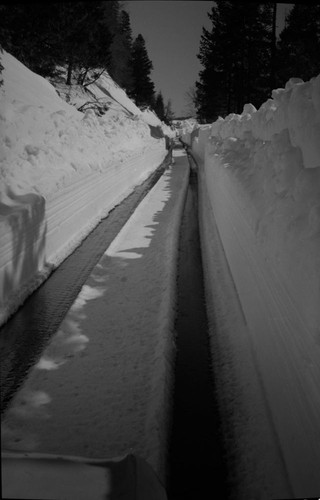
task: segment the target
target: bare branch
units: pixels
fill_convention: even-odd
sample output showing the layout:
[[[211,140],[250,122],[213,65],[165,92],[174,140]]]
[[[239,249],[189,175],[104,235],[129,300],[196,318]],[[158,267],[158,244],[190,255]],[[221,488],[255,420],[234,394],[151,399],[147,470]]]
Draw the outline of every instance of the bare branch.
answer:
[[[108,68],[104,68],[101,72],[97,74],[95,78],[91,81],[85,84],[82,85],[85,87],[87,87],[92,84],[96,82],[102,75],[106,70]]]

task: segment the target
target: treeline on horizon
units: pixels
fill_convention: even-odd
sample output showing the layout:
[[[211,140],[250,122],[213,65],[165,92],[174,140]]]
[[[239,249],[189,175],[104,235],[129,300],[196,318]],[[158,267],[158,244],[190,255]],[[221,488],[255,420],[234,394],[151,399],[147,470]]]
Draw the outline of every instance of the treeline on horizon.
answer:
[[[241,113],[245,103],[252,103],[257,108],[270,97],[272,89],[283,87],[292,76],[306,81],[320,73],[320,4],[306,5],[296,3],[286,17],[285,26],[277,39],[275,34],[276,3],[259,3],[230,0],[217,0],[208,15],[212,25],[211,30],[203,29],[198,57],[203,67],[199,74],[199,78],[194,88],[189,91],[189,96],[193,102],[199,122],[212,122],[231,113]]]
[[[306,5],[296,3],[286,17],[285,26],[277,39],[275,31],[276,2],[259,3],[242,0],[216,0],[208,14],[212,25],[210,30],[203,28],[198,57],[202,65],[198,80],[187,96],[199,121],[211,122],[230,113],[241,113],[244,105],[250,102],[257,108],[271,96],[272,89],[284,86],[289,77],[297,77],[307,80],[320,73],[320,4]],[[55,78],[63,66],[67,84],[88,85],[105,70],[121,86],[140,108],[151,107],[162,121],[169,123],[173,116],[170,99],[165,106],[161,92],[156,93],[154,84],[150,76],[153,66],[148,54],[142,34],[133,39],[129,16],[119,0],[72,1],[0,4],[0,46],[16,57],[33,71],[47,78]]]
[[[100,1],[78,1],[31,3],[16,3],[0,5],[0,47],[6,50],[34,72],[50,79],[61,77],[61,68],[64,68],[65,81],[67,85],[77,84],[85,87],[106,70],[118,85],[123,88],[140,108],[151,107],[162,121],[168,122],[172,119],[171,102],[164,104],[161,91],[156,94],[154,84],[150,76],[153,66],[148,54],[143,36],[140,34],[133,40],[129,15],[118,0]]]

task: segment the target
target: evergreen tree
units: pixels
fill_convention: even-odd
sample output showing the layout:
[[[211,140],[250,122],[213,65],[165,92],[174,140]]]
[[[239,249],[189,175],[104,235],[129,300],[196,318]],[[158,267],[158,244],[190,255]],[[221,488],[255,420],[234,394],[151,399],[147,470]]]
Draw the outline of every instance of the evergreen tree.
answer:
[[[53,22],[57,15],[57,9],[55,4],[52,5],[50,10],[43,4],[24,4],[5,5],[1,13],[1,19],[2,29],[6,35],[3,38],[3,48],[11,53],[32,70],[46,76],[54,71],[56,63],[56,57],[54,43]]]
[[[119,26],[120,8],[120,4],[118,0],[108,0],[102,2],[103,4],[103,19],[104,23],[108,26],[108,28],[112,36],[114,36],[118,30]]]
[[[162,94],[163,93],[159,92],[156,97],[155,101],[154,110],[160,120],[163,121],[165,120],[165,108]]]
[[[111,36],[103,14],[106,2],[100,1],[91,2],[75,2],[20,4],[4,7],[2,15],[2,25],[6,33],[3,44],[4,48],[11,53],[32,70],[44,76],[53,76],[57,65],[66,65],[68,69],[67,83],[71,83],[72,72],[76,69],[107,65],[109,58],[109,48],[111,41]]]
[[[172,109],[172,103],[171,99],[169,99],[165,107],[165,115],[164,120],[166,124],[170,124],[170,123],[174,118],[174,113]]]
[[[110,69],[110,73],[112,77],[120,86],[126,90],[129,95],[130,95],[133,89],[133,78],[132,55],[132,33],[129,14],[126,11],[122,10],[119,15],[119,24],[118,29],[114,36],[113,42],[111,47],[112,57],[112,64]]]
[[[307,80],[320,73],[320,5],[311,5],[295,4],[286,19],[286,26],[280,34],[278,45],[278,53],[277,58],[278,62],[277,73],[277,82],[278,86],[284,86],[287,80],[292,77],[298,77]]]
[[[104,17],[104,1],[97,1],[90,3],[85,2],[67,3],[59,4],[57,24],[56,26],[57,40],[57,46],[62,55],[60,58],[62,64],[67,66],[68,70],[67,75],[67,83],[71,85],[73,72],[77,71],[79,83],[84,83],[85,76],[90,69],[101,68],[105,69],[109,66],[110,60],[110,46],[112,38],[108,25]]]
[[[154,84],[150,78],[150,74],[153,67],[152,63],[148,56],[147,50],[145,46],[145,41],[141,34],[139,34],[133,43],[132,56],[133,78],[133,89],[131,94],[138,106],[154,106]]]
[[[128,43],[131,48],[131,46],[133,41],[131,23],[129,14],[124,10],[121,11],[120,19],[120,23],[122,32],[124,33]]]
[[[265,100],[270,90],[270,64],[272,33],[272,4],[262,4],[242,2],[234,2],[230,0],[217,0],[208,15],[212,23],[211,31],[204,28],[200,43],[200,50],[198,56],[204,68],[200,73],[200,81],[196,82],[196,98],[198,109],[198,117],[203,120],[214,120],[220,115],[224,116],[232,112],[241,112],[244,104],[249,101],[258,106]]]
[[[98,74],[102,72],[110,66],[111,57],[110,46],[112,41],[112,37],[107,24],[103,18],[103,14],[104,2],[94,2],[90,3],[84,2],[83,16],[80,22],[75,25],[75,37],[69,38],[71,52],[73,55],[73,67],[79,72],[78,82],[84,84],[86,76],[89,70],[99,69]]]

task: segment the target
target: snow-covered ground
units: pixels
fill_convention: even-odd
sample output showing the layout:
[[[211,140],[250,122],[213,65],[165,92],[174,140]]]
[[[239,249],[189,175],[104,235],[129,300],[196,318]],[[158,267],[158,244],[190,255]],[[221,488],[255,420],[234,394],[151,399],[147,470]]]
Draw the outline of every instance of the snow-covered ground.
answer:
[[[145,459],[164,481],[173,380],[175,291],[179,229],[189,178],[189,168],[185,151],[174,151],[175,162],[163,175],[143,200],[92,271],[57,332],[53,337],[12,402],[2,423],[2,445],[4,449],[46,453],[77,455],[93,458],[110,458],[132,452]]]
[[[107,498],[119,499],[132,498],[132,491],[136,498],[140,500],[168,500],[165,491],[151,467],[145,460],[131,454],[111,460],[99,459],[88,459],[84,457],[20,452],[21,453],[7,452],[2,454],[2,493],[4,498],[21,499],[33,499],[50,500],[54,499],[103,500]]]
[[[228,393],[221,396],[237,437],[238,482],[242,482],[243,498],[266,499],[272,497],[317,496],[320,490],[320,389],[320,81],[319,77],[307,83],[291,80],[284,89],[274,90],[272,97],[258,110],[248,104],[241,115],[232,115],[213,124],[199,127],[193,123],[184,124],[184,140],[189,143],[200,167],[202,239],[208,307],[211,324],[220,323],[222,333],[213,342],[213,358],[218,359],[214,347],[219,346],[220,388]],[[10,425],[5,430],[6,447],[86,454],[86,444],[102,454],[95,426],[101,425],[100,415],[119,403],[113,381],[121,379],[129,393],[119,399],[130,402],[125,414],[131,413],[134,392],[130,392],[129,362],[133,374],[139,365],[153,375],[142,374],[144,384],[147,376],[149,387],[145,395],[149,402],[143,408],[135,429],[118,428],[123,432],[120,451],[108,441],[110,455],[125,451],[133,438],[138,452],[147,457],[158,471],[163,469],[165,405],[161,406],[168,382],[164,373],[167,357],[169,320],[172,316],[174,249],[187,174],[178,173],[181,159],[177,158],[175,165],[157,184],[158,195],[148,207],[148,197],[110,247],[82,290],[59,331],[40,360],[9,414]],[[49,82],[31,72],[8,53],[2,55],[4,85],[0,89],[0,176],[0,245],[0,322],[4,321],[25,298],[74,248],[96,223],[152,172],[162,162],[166,152],[163,134],[175,135],[149,111],[141,112],[106,73],[86,91],[56,84],[60,97]],[[108,380],[115,391],[111,399],[101,400],[101,390],[97,382],[101,369],[115,370]],[[71,408],[67,418],[58,411],[70,401],[61,389],[67,379],[80,405]],[[137,302],[123,303],[124,313],[120,315],[118,295],[113,293],[116,288],[137,293]],[[105,330],[99,327],[107,324],[113,333],[107,337],[119,350],[107,365],[104,358],[114,351],[105,352]],[[102,337],[95,345],[89,336],[94,321]],[[93,365],[88,353],[94,346],[101,362]],[[91,99],[101,104],[102,114],[96,114],[90,104]],[[124,349],[128,349],[127,364],[117,365],[118,357],[123,357]],[[107,316],[99,320],[102,302],[107,304]],[[83,386],[97,401],[89,405]],[[167,223],[160,232],[154,224],[162,219]],[[79,433],[85,430],[87,434],[79,450]],[[70,448],[65,450],[61,430],[69,440]],[[137,303],[146,306],[139,317],[136,312]],[[145,348],[148,342],[152,342],[153,358]],[[142,280],[143,272],[153,276],[153,281]],[[168,207],[175,201],[174,218]],[[116,424],[111,411],[110,430]],[[211,247],[221,238],[221,247]],[[128,331],[132,336],[132,342],[127,342]],[[151,324],[149,312],[157,322]],[[55,418],[47,419],[52,409]]]
[[[0,233],[1,243],[0,266],[0,325],[16,308],[80,242],[97,223],[104,216],[152,172],[159,166],[166,154],[164,133],[172,136],[173,132],[167,127],[150,111],[141,112],[118,85],[105,73],[85,91],[79,87],[73,88],[57,83],[56,87],[63,100],[48,81],[33,73],[8,53],[4,52],[1,57],[4,70],[2,75],[4,83],[0,90],[0,138],[1,142],[0,161]],[[95,114],[90,102],[104,107],[103,114]],[[83,113],[75,108],[82,107]]]
[[[246,105],[241,115],[233,115],[188,132],[184,136],[200,166],[204,194],[202,198],[208,210],[202,212],[208,232],[208,221],[212,210],[245,320],[244,329],[231,320],[221,348],[229,374],[225,374],[225,383],[228,377],[238,380],[238,402],[246,407],[247,418],[256,423],[269,421],[270,449],[261,454],[258,433],[240,440],[246,443],[240,453],[243,470],[251,487],[262,490],[256,498],[267,498],[279,496],[278,486],[285,477],[291,489],[287,495],[304,496],[319,496],[320,485],[320,313],[320,76],[304,83],[296,79],[290,80],[284,89],[274,90],[271,98],[257,110],[251,105]],[[216,290],[216,277],[208,264],[215,259],[215,248],[207,248],[211,240],[205,236],[205,254],[208,267],[207,286]],[[241,423],[235,402],[234,424],[239,436],[251,431],[247,421]],[[278,469],[269,466],[272,449],[277,448],[282,464]],[[259,381],[260,394],[239,385],[254,378]],[[236,307],[229,303],[224,312],[232,317]],[[209,303],[213,299],[208,290]]]

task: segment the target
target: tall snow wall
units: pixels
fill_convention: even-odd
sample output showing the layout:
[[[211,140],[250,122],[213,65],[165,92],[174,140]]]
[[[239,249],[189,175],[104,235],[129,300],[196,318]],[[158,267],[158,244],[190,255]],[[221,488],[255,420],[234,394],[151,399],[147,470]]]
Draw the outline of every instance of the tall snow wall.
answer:
[[[112,91],[117,99],[117,107],[99,116],[90,108],[84,114],[62,100],[49,82],[31,71],[6,51],[1,56],[3,67],[3,84],[0,89],[0,308],[0,325],[6,320],[34,289],[38,287],[48,276],[81,242],[98,223],[139,184],[143,182],[162,162],[167,154],[164,138],[155,138],[151,136],[149,123],[157,118],[150,113],[143,115],[111,78],[103,78],[100,86],[110,96]],[[141,114],[134,115],[135,110]]]
[[[197,161],[204,183],[208,205],[212,210],[224,251],[245,318],[248,334],[243,341],[248,343],[254,358],[255,372],[250,375],[260,380],[269,420],[281,455],[292,493],[297,496],[319,496],[320,436],[320,214],[320,76],[305,83],[298,79],[291,79],[284,89],[274,90],[271,98],[257,110],[251,104],[245,105],[242,115],[232,114],[198,130],[192,139],[189,133],[186,138]],[[207,248],[205,254],[213,256],[215,248]],[[247,359],[242,359],[239,364],[246,370]],[[267,460],[257,452],[257,461]],[[258,412],[252,408],[251,415]]]

